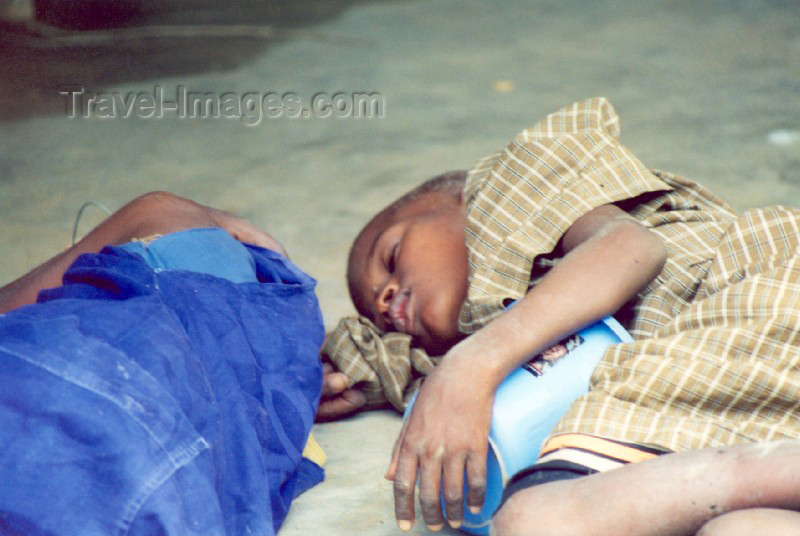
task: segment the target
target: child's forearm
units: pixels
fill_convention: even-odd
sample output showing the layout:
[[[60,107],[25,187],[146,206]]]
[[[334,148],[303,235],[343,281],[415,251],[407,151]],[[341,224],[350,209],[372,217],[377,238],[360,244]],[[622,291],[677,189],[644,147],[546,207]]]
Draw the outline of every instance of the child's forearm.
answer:
[[[37,267],[32,271],[0,289],[0,314],[23,305],[34,303],[40,290],[57,286],[61,283],[62,275],[77,257],[84,253],[98,251],[106,245],[116,245],[127,242],[136,237],[142,238],[154,234],[164,234],[184,229],[205,226],[217,226],[215,222],[203,207],[189,200],[163,192],[154,192],[142,196],[132,201],[105,220],[76,244]]]
[[[452,355],[477,355],[488,373],[487,378],[495,387],[514,368],[557,341],[590,323],[615,312],[658,274],[663,265],[666,254],[663,244],[655,234],[630,219],[610,219],[571,248],[558,264],[522,299],[508,311],[458,345]]]
[[[758,444],[701,450],[669,455],[583,478],[544,484],[520,491],[513,495],[495,517],[493,534],[500,535],[568,534],[575,536],[598,534],[622,534],[637,536],[695,534],[704,523],[723,513],[749,508],[766,507],[794,510],[800,509],[800,440],[776,443]]]

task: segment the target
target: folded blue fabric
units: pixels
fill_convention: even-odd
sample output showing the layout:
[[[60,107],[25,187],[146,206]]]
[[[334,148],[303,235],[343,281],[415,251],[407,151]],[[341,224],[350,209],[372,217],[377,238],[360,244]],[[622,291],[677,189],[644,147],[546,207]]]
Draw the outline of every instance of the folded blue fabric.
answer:
[[[138,241],[119,246],[126,251],[140,255],[156,272],[167,270],[184,270],[203,273],[226,279],[235,283],[257,282],[255,263],[245,245],[233,239],[231,235],[221,228],[197,228],[164,235],[149,243]]]
[[[40,293],[39,302],[0,317],[0,481],[0,534],[274,534],[284,519],[298,483],[322,478],[315,468],[298,473],[303,447],[311,427],[322,387],[318,352],[325,333],[312,279],[279,254],[252,246],[242,246],[225,233],[196,231],[162,238],[148,246],[144,256],[123,248],[106,248],[98,254],[82,255],[64,275],[64,286]],[[153,253],[159,262],[171,263],[169,252],[181,251],[185,260],[200,250],[186,245],[197,239],[211,252],[217,243],[246,255],[231,255],[251,266],[254,281],[237,283],[188,265],[168,264],[155,270],[144,258]]]

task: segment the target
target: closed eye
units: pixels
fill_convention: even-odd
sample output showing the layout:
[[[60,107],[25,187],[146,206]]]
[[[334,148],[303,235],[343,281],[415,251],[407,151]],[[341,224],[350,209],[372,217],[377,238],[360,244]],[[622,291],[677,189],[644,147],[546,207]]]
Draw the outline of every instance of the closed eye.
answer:
[[[387,268],[390,273],[394,273],[396,266],[396,261],[397,253],[399,248],[400,242],[398,241],[394,246],[392,250],[389,258],[387,264]]]

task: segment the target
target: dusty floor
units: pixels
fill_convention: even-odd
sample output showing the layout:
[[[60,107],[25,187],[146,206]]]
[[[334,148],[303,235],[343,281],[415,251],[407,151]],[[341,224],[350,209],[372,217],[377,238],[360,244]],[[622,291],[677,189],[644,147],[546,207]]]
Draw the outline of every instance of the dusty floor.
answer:
[[[622,116],[623,141],[648,164],[698,179],[739,208],[774,203],[800,205],[800,4],[787,0],[664,1],[620,0],[590,1],[520,0],[498,3],[461,0],[423,1],[297,2],[291,7],[236,0],[221,8],[208,2],[183,0],[181,10],[156,1],[132,23],[225,23],[272,24],[279,32],[267,37],[166,37],[72,46],[65,40],[58,46],[0,27],[0,285],[11,281],[68,244],[76,211],[85,200],[99,201],[113,209],[139,193],[161,188],[245,215],[281,239],[296,262],[319,280],[319,294],[328,327],[351,311],[344,284],[344,260],[349,243],[369,215],[414,184],[443,170],[469,167],[474,160],[502,146],[512,135],[548,111],[582,98],[604,94]],[[400,422],[396,415],[381,411],[314,429],[329,457],[326,481],[296,501],[281,534],[395,534],[390,485],[381,478]],[[293,92],[306,101],[319,92],[377,92],[385,99],[384,118],[268,118],[252,128],[235,119],[181,119],[170,113],[161,119],[69,118],[59,86],[84,86],[87,92],[153,92],[155,86],[174,96],[178,86],[201,92]],[[83,231],[101,220],[102,212],[89,210],[80,224]]]

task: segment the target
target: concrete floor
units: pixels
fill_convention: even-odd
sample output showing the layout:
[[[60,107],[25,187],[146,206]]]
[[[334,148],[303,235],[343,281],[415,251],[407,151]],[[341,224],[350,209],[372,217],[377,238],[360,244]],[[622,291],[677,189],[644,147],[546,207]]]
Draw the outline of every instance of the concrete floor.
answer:
[[[68,244],[77,207],[90,199],[114,209],[145,190],[164,189],[244,215],[282,239],[294,260],[319,280],[319,294],[328,327],[351,310],[344,284],[344,259],[352,237],[371,214],[416,183],[446,169],[465,168],[547,112],[578,99],[596,95],[608,96],[622,117],[623,140],[645,163],[697,179],[740,208],[771,203],[800,204],[800,4],[792,0],[690,0],[508,1],[501,4],[464,0],[421,1],[299,2],[292,8],[274,3],[234,1],[222,8],[205,1],[183,2],[183,9],[170,11],[166,2],[153,2],[133,23],[184,23],[209,22],[271,24],[279,30],[272,38],[164,37],[105,44],[54,47],[0,25],[0,285],[11,281]],[[329,457],[326,481],[295,502],[281,534],[395,534],[390,484],[382,479],[400,422],[392,412],[377,412],[314,428]],[[152,92],[155,85],[174,95],[177,86],[204,92],[294,92],[306,100],[318,92],[378,91],[386,100],[383,119],[269,119],[254,127],[224,119],[69,119],[57,87],[83,85],[89,91]],[[85,230],[102,219],[100,211],[87,211],[80,227]]]

